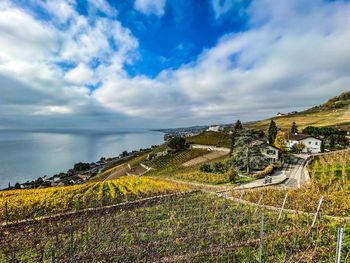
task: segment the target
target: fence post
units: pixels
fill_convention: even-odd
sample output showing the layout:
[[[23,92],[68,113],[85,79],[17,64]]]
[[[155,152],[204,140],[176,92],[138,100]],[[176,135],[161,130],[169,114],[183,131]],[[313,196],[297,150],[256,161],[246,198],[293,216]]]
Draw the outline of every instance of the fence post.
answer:
[[[222,208],[222,221],[221,236],[221,245],[223,245],[224,237],[224,232],[225,216],[225,204],[223,201]]]
[[[70,252],[72,256],[73,253],[74,245],[73,241],[74,243],[74,233],[73,224],[71,224],[70,233]]]
[[[238,208],[242,199],[244,193],[244,189],[241,194],[238,202],[236,206],[236,210],[238,210]]]
[[[52,251],[52,263],[55,263],[55,248],[53,248]]]
[[[260,207],[260,203],[263,197],[263,193],[261,193],[261,195],[255,210],[253,214],[253,217],[257,211],[258,207]]]
[[[288,197],[288,193],[285,194],[287,195],[285,195],[283,203],[281,208],[280,211],[278,219],[278,222],[281,218],[282,214],[287,198]]]
[[[201,200],[199,203],[199,220],[198,229],[198,233],[200,233],[201,225]]]
[[[8,204],[6,200],[5,205],[5,224],[7,228],[8,222]]]
[[[263,262],[262,261],[262,249],[263,237],[264,221],[264,212],[262,212],[261,217],[261,222],[260,235],[260,239],[259,254],[259,263]]]
[[[319,202],[316,213],[315,214],[311,227],[315,227],[313,226],[315,225],[318,214],[323,200],[323,195],[322,195]]]
[[[335,263],[341,263],[341,255],[342,243],[344,235],[344,229],[345,228],[341,227],[339,228],[338,229],[337,241],[336,256]]]

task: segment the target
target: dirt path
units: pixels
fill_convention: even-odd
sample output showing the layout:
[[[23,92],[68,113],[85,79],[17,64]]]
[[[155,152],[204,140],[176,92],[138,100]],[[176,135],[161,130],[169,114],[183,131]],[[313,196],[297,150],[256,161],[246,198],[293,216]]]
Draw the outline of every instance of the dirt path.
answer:
[[[210,161],[224,156],[228,154],[227,152],[221,151],[214,151],[212,152],[211,152],[202,156],[195,158],[186,162],[181,165],[183,167],[188,167],[195,166],[195,165]]]

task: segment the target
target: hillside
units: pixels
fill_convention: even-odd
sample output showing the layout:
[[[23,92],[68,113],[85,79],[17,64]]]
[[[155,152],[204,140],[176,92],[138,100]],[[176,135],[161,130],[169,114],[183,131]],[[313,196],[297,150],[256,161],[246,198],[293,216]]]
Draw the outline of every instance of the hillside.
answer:
[[[279,117],[275,117],[268,119],[247,124],[248,127],[256,128],[264,130],[267,130],[271,120],[274,120],[279,128],[286,129],[290,129],[293,122],[296,122],[299,128],[302,129],[308,126],[327,126],[346,125],[350,123],[350,92],[347,92],[333,98],[321,105],[313,107],[304,111],[289,115]]]

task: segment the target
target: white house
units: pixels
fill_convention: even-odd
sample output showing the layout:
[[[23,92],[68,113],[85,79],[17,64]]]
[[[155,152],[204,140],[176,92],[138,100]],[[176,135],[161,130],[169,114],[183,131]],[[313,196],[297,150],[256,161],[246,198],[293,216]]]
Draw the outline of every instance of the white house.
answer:
[[[321,151],[321,146],[322,140],[321,140],[310,135],[298,134],[289,134],[287,138],[287,147],[289,151],[293,145],[298,143],[301,142],[305,145],[305,147],[302,152],[305,153],[320,153]]]
[[[208,129],[207,130],[207,131],[211,131],[218,132],[223,131],[223,127],[218,125],[210,125]]]
[[[268,144],[262,141],[256,141],[252,143],[251,142],[250,147],[259,147],[261,153],[264,158],[265,156],[266,162],[267,160],[270,164],[272,163],[276,163],[280,158],[279,149],[276,147]]]
[[[271,145],[265,144],[261,148],[261,152],[264,157],[265,155],[266,160],[270,163],[276,163],[279,159],[279,149]]]

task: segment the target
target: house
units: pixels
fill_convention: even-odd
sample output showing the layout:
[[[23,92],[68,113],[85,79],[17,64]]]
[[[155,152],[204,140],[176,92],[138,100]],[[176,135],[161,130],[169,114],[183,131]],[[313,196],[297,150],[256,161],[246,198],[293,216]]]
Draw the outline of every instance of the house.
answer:
[[[87,175],[82,174],[78,174],[77,177],[82,180],[84,181],[87,180]]]
[[[278,148],[274,146],[270,145],[265,142],[261,141],[255,141],[249,145],[251,146],[249,147],[259,147],[262,155],[269,163],[276,163],[280,158],[280,152]]]
[[[208,129],[206,130],[209,131],[219,132],[223,131],[223,127],[218,125],[210,125]]]
[[[287,148],[289,151],[292,147],[294,145],[300,142],[302,142],[305,146],[305,147],[302,152],[305,153],[319,153],[321,152],[321,148],[322,140],[310,135],[300,134],[288,134],[287,141]]]
[[[265,155],[266,160],[270,163],[276,163],[280,158],[279,150],[278,148],[271,145],[265,144],[263,144],[261,148],[261,152],[264,157]]]
[[[280,117],[283,116],[287,115],[279,112],[275,115],[277,116]]]

